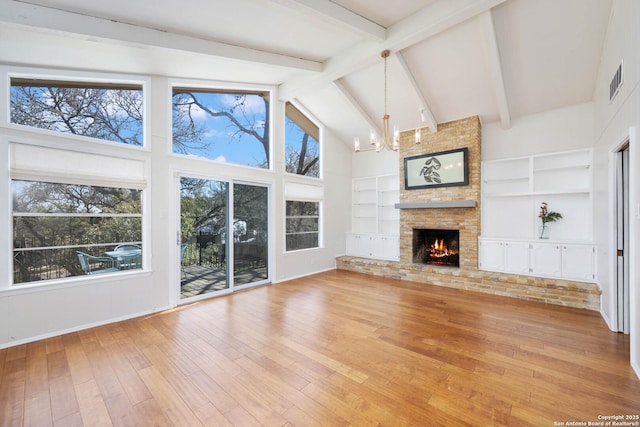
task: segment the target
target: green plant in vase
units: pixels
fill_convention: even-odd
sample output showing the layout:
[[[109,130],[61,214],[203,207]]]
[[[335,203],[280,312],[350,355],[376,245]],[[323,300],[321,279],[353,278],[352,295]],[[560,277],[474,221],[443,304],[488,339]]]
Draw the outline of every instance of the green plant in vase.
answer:
[[[557,221],[562,218],[562,214],[558,212],[548,210],[548,205],[546,202],[542,202],[538,216],[541,220],[542,224],[539,230],[539,239],[548,239],[549,237],[548,228],[547,223]]]

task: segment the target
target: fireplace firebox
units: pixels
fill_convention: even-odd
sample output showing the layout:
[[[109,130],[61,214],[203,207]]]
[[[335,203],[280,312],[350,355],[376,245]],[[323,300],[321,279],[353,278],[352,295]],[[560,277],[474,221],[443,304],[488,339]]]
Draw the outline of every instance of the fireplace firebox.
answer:
[[[413,261],[414,263],[444,266],[459,267],[460,263],[459,246],[459,230],[424,229],[413,229]]]

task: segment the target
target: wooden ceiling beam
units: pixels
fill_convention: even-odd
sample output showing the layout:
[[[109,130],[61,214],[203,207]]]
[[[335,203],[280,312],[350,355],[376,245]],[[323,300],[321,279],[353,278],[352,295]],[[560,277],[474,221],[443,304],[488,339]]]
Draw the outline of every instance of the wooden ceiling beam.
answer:
[[[381,44],[367,40],[361,42],[336,55],[324,63],[323,72],[314,75],[294,78],[280,85],[279,93],[281,101],[295,98],[309,91],[330,83],[354,72],[372,65],[379,60],[380,52],[387,49],[394,53],[435,35],[491,9],[508,0],[440,0],[422,9],[388,28],[386,38]]]
[[[495,97],[501,121],[502,127],[506,129],[510,128],[510,112],[508,104],[499,50],[491,11],[489,10],[479,16],[481,23],[482,30],[484,34],[489,70]]]
[[[330,1],[306,0],[268,0],[272,2],[297,11],[311,17],[325,21],[338,26],[346,30],[354,33],[366,39],[381,42],[386,39],[386,28],[359,15],[337,4]]]
[[[114,41],[122,44],[178,50],[188,52],[289,68],[318,72],[322,71],[323,65],[319,62],[208,40],[198,38],[87,15],[64,11],[57,9],[8,0],[0,0],[0,21],[14,25],[21,26],[34,27],[62,34],[71,34],[84,36],[88,39],[97,38]]]

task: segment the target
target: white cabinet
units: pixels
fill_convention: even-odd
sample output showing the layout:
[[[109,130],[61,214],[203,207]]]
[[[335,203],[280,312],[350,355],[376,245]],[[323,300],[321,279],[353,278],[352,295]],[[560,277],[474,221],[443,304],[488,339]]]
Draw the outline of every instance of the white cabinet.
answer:
[[[395,209],[395,204],[399,202],[399,175],[385,175],[372,177],[354,179],[352,187],[352,233],[346,233],[346,245],[347,255],[397,261],[399,257],[399,209]]]
[[[540,240],[511,240],[480,237],[479,242],[479,270],[492,271],[540,277],[546,277],[591,282],[595,281],[596,250],[594,245],[586,243],[541,242]]]
[[[594,267],[595,263],[595,248],[590,245],[566,244],[562,246],[562,266],[563,276],[570,279],[584,281],[592,281],[595,277],[595,271]]]
[[[359,257],[399,261],[399,236],[370,234],[347,233],[346,240],[347,255]]]
[[[370,257],[370,240],[369,235],[366,235],[349,233],[346,236],[346,250],[348,255],[360,257]]]
[[[560,245],[558,244],[540,243],[534,243],[530,245],[530,271],[534,276],[553,277],[562,277],[562,269]]]
[[[507,241],[504,244],[504,270],[520,274],[527,274],[529,271],[529,245],[527,242]]]
[[[483,270],[494,271],[504,271],[504,242],[495,240],[479,240],[479,268]]]

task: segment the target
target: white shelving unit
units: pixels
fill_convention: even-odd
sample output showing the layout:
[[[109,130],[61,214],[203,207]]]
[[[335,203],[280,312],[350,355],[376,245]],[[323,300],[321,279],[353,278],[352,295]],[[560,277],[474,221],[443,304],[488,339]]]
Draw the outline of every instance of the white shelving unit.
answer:
[[[560,212],[564,218],[549,225],[552,238],[562,240],[582,240],[589,243],[593,240],[592,219],[592,149],[579,150],[483,162],[482,189],[482,235],[486,237],[497,237],[527,239],[536,239],[540,222],[538,215],[542,202],[547,202],[550,210]]]
[[[485,270],[589,281],[594,279],[595,251],[593,244],[593,202],[592,149],[577,150],[482,162],[482,236],[480,240],[479,268]],[[538,229],[541,224],[538,215],[542,202],[547,202],[549,211],[561,212],[562,220],[548,224],[552,241],[539,239]],[[585,263],[580,270],[577,260]]]
[[[354,179],[352,187],[352,232],[347,234],[347,255],[382,259],[398,260],[399,256],[399,210],[395,208],[395,204],[399,202],[399,175],[383,175],[379,176]]]

